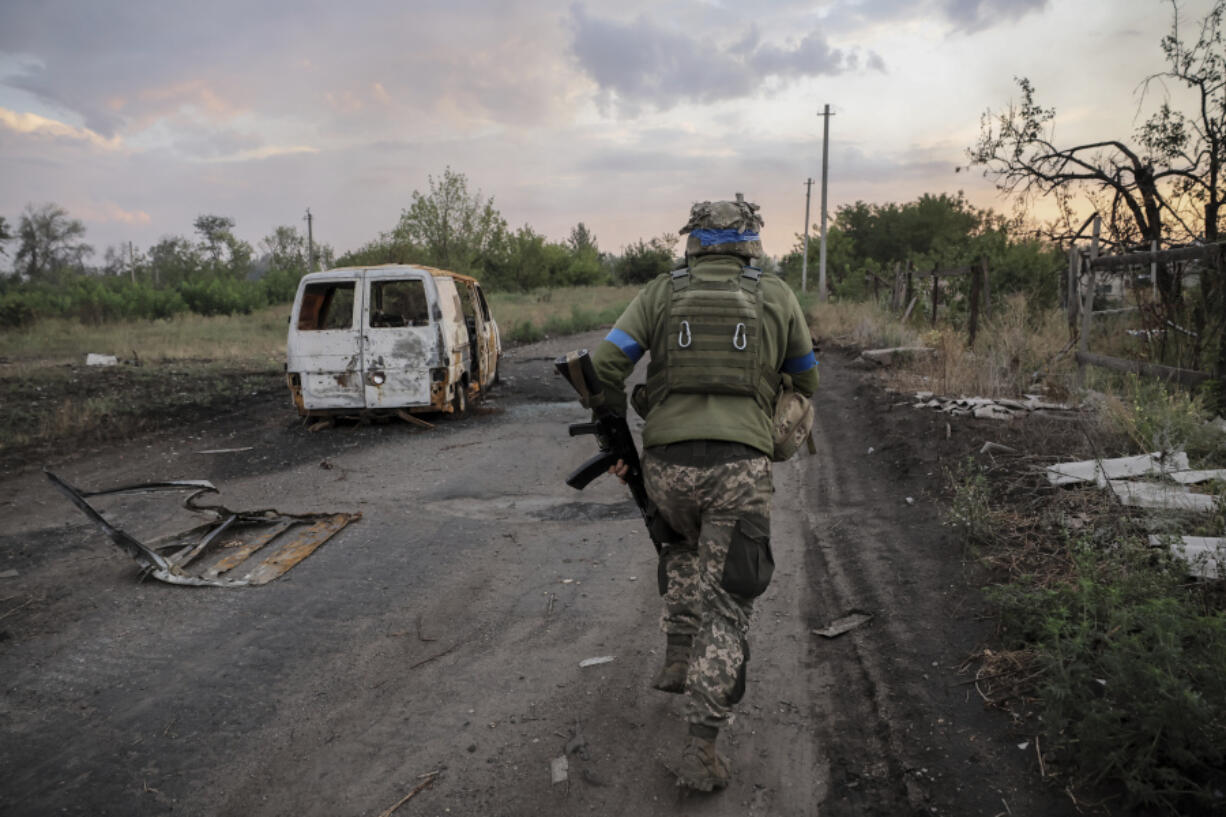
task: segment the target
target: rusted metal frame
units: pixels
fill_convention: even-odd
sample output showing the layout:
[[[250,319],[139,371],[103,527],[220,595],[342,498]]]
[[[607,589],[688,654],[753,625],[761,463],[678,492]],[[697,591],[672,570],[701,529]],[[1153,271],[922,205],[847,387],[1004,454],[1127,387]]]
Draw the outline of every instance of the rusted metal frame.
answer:
[[[204,480],[167,481],[131,485],[97,491],[81,491],[45,468],[48,480],[143,568],[145,573],[167,583],[192,586],[248,586],[265,584],[290,569],[351,522],[361,518],[361,514],[337,513],[284,514],[272,509],[244,512],[233,512],[223,506],[198,504],[197,500],[202,494],[218,492],[214,485]],[[108,522],[86,499],[92,497],[186,489],[193,491],[182,503],[189,510],[213,514],[220,521],[200,526],[146,544]],[[183,568],[202,554],[225,531],[234,526],[273,525],[272,529],[212,566],[201,577],[183,573]],[[221,574],[233,569],[292,527],[313,522],[300,538],[283,545],[242,579],[220,578]],[[202,533],[199,542],[183,547],[174,555],[166,558],[157,552],[157,547],[167,547]]]
[[[171,556],[168,560],[172,565],[178,568],[184,568],[198,556],[238,519],[238,515],[230,515],[219,524],[214,526],[194,545],[187,546],[177,553]]]
[[[171,564],[162,556],[124,531],[112,525],[87,502],[87,497],[121,493],[137,493],[140,486],[129,486],[111,491],[89,492],[81,492],[45,468],[44,472],[53,485],[100,528],[117,545],[131,556],[143,567],[150,570],[171,571]],[[151,483],[147,489],[151,491],[187,487],[180,483]],[[202,490],[217,490],[208,483]]]

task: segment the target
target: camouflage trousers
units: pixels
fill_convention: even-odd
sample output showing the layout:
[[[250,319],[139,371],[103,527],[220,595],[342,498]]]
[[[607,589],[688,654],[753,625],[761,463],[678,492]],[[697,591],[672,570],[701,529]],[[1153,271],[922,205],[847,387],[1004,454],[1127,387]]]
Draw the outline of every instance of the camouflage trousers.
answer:
[[[772,488],[771,463],[766,455],[742,456],[730,461],[722,457],[682,456],[646,449],[643,459],[645,486],[665,519],[684,539],[684,544],[666,547],[661,557],[666,584],[662,627],[668,635],[692,637],[691,658],[686,683],[687,697],[686,715],[689,722],[720,728],[732,720],[731,706],[743,695],[745,663],[748,658],[747,634],[755,596],[761,593],[770,577],[770,568],[745,570],[744,561],[769,561],[769,514]],[[706,443],[718,452],[721,443]]]

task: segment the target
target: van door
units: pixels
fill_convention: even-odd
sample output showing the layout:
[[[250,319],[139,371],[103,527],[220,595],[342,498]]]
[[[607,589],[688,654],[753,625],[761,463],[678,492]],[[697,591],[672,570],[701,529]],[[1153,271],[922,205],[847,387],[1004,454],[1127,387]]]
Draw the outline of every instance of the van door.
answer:
[[[305,281],[296,301],[287,346],[287,372],[299,375],[303,410],[360,409],[364,406],[360,321],[358,317],[361,301],[359,279],[351,275],[333,280]]]
[[[431,318],[431,293],[424,275],[406,275],[402,277],[368,277],[365,287],[366,308],[364,312],[363,339],[363,382],[366,407],[371,409],[411,407],[429,405],[431,395],[431,368],[439,365],[439,334]]]
[[[478,305],[478,310],[483,318],[483,323],[481,341],[485,349],[485,354],[483,372],[483,385],[492,385],[496,378],[501,346],[498,327],[492,316],[482,289],[479,284],[474,284]]]
[[[471,281],[457,281],[457,288],[462,291],[461,299],[465,325],[468,332],[468,336],[472,368],[471,373],[472,383],[480,388],[488,382],[490,357],[486,338],[488,334],[475,283]]]
[[[449,276],[436,276],[434,279],[438,294],[438,302],[442,316],[441,327],[451,357],[443,365],[448,368],[448,383],[459,383],[471,370],[470,344],[462,305],[457,283]]]

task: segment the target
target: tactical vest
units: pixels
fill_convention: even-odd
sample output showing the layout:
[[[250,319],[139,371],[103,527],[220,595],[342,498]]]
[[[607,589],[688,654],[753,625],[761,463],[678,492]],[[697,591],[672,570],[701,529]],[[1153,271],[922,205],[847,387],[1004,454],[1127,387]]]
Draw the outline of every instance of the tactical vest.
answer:
[[[647,376],[646,391],[649,406],[657,406],[671,393],[734,395],[754,397],[764,411],[771,414],[780,381],[780,374],[765,360],[762,335],[764,328],[762,295],[759,291],[761,270],[747,265],[738,277],[716,281],[695,281],[688,268],[671,271],[672,293],[666,309],[664,338],[652,344],[653,371]]]

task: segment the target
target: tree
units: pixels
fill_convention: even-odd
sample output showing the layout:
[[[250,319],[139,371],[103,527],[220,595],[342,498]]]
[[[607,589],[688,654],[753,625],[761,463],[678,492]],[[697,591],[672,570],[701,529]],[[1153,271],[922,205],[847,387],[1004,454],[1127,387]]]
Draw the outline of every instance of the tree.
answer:
[[[4,245],[11,240],[13,236],[9,225],[4,217],[0,215],[0,255],[8,255]]]
[[[982,117],[980,138],[968,151],[971,166],[980,166],[1002,192],[1019,195],[1023,205],[1036,197],[1054,197],[1061,216],[1046,229],[1051,237],[1066,241],[1078,235],[1075,203],[1081,195],[1104,217],[1107,242],[1118,246],[1180,243],[1198,239],[1215,240],[1220,233],[1226,117],[1226,69],[1221,28],[1226,0],[1217,0],[1202,22],[1198,41],[1187,47],[1179,29],[1178,5],[1172,0],[1172,29],[1161,43],[1168,69],[1143,80],[1144,89],[1165,79],[1180,83],[1197,93],[1199,105],[1192,115],[1172,109],[1168,98],[1137,130],[1135,146],[1111,137],[1073,145],[1057,145],[1054,134],[1055,110],[1037,104],[1033,85],[1025,78],[1017,78],[1022,100],[996,115],[989,111]],[[1166,270],[1159,269],[1159,287],[1167,304],[1179,299],[1178,283]]]
[[[645,242],[641,239],[626,247],[621,257],[614,263],[614,273],[617,279],[626,284],[642,284],[671,269],[674,262],[674,248],[679,238],[678,234],[666,233]]]
[[[75,266],[79,271],[83,269],[84,258],[93,253],[93,248],[81,240],[85,233],[85,228],[81,220],[71,219],[62,207],[48,202],[37,209],[28,204],[22,215],[18,229],[19,248],[15,260],[16,271],[29,280],[48,281],[67,268]]]
[[[506,222],[493,204],[493,197],[483,199],[480,190],[470,195],[466,175],[453,171],[448,165],[440,181],[428,175],[429,194],[414,190],[410,207],[402,212],[400,221],[392,231],[390,245],[416,247],[424,254],[426,262],[455,271],[465,273],[477,270],[489,260],[506,238]]]
[[[202,214],[195,219],[193,227],[203,240],[203,245],[215,263],[220,263],[222,249],[233,237],[232,231],[236,223],[233,218],[208,214]]]
[[[294,272],[300,275],[307,273],[309,264],[307,237],[301,234],[295,226],[283,225],[275,228],[274,232],[264,238],[260,243],[269,269]]]
[[[166,236],[149,249],[149,266],[155,285],[174,286],[200,276],[206,264],[197,246],[182,236]]]
[[[599,251],[596,239],[583,222],[579,222],[571,231],[566,243],[570,250],[576,255],[590,253],[598,255]]]

